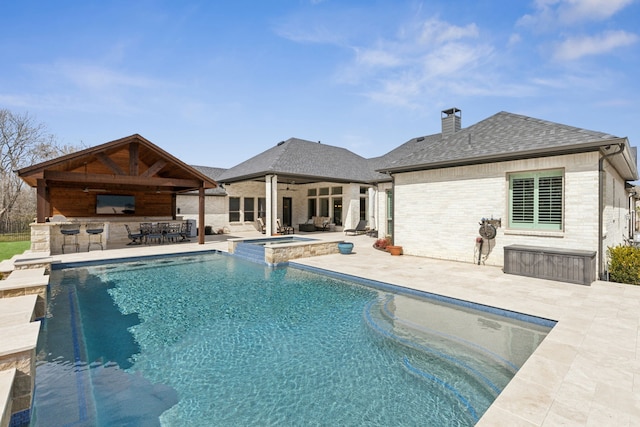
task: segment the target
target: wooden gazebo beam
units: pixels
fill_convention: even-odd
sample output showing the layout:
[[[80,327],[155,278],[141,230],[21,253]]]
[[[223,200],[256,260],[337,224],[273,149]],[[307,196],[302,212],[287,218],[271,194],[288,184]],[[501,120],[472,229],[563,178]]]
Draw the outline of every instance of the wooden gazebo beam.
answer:
[[[50,181],[83,184],[103,184],[124,185],[128,184],[132,185],[174,187],[178,187],[188,189],[199,189],[202,182],[195,179],[184,179],[168,177],[167,178],[159,177],[130,176],[95,174],[87,174],[74,172],[44,171],[44,180]]]

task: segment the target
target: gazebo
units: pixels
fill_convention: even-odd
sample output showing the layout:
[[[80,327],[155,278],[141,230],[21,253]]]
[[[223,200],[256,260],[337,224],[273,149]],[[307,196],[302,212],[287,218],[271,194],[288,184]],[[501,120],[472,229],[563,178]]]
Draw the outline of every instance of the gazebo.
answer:
[[[60,249],[60,224],[68,222],[93,223],[98,222],[106,224],[106,240],[127,239],[125,225],[148,221],[176,220],[176,194],[198,190],[199,197],[198,243],[204,244],[204,229],[205,189],[217,187],[217,183],[204,174],[171,155],[138,134],[129,136],[24,168],[15,172],[30,186],[37,189],[37,217],[31,232],[31,251],[57,253]]]

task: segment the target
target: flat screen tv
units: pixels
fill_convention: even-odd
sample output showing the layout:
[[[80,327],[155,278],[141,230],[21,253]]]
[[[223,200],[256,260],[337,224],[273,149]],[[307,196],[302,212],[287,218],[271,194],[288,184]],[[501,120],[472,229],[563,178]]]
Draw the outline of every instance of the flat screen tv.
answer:
[[[118,195],[98,194],[96,204],[96,214],[135,214],[135,196],[129,195]]]

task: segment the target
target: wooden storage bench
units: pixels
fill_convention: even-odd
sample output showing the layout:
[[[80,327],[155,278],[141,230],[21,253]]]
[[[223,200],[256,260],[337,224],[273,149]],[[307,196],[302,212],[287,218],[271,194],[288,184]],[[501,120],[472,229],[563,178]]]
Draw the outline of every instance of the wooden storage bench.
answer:
[[[596,279],[596,251],[591,251],[553,248],[521,245],[512,245],[504,247],[504,273],[552,280],[589,285]]]

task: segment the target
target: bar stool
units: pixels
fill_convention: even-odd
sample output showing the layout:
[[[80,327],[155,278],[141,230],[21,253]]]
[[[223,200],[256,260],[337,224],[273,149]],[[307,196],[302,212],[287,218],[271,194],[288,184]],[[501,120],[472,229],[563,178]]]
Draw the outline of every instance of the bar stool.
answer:
[[[104,223],[88,223],[86,226],[86,231],[89,236],[88,251],[90,251],[92,245],[99,245],[102,251],[103,250],[102,239],[102,234],[104,230]]]
[[[80,227],[79,224],[62,224],[60,230],[63,235],[62,253],[65,254],[65,246],[75,246],[75,251],[79,253],[78,235],[80,231]]]

